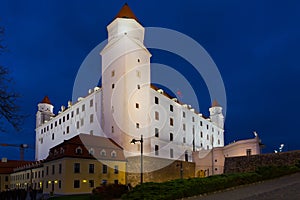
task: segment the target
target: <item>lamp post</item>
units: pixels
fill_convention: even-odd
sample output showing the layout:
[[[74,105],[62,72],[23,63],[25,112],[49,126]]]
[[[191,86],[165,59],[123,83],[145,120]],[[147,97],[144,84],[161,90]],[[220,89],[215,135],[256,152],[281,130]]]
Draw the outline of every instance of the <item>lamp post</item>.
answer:
[[[140,183],[143,184],[143,135],[141,135],[141,139],[140,140],[134,139],[131,140],[131,143],[134,144],[137,142],[140,142],[141,144],[141,166],[140,179]]]

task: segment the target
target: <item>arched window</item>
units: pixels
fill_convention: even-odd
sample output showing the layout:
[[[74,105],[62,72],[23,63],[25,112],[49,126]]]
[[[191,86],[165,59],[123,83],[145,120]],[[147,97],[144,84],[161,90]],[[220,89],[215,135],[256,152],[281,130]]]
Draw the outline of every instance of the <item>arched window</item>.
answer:
[[[116,151],[112,151],[111,153],[111,157],[115,158],[117,155]]]
[[[82,148],[80,146],[76,148],[75,151],[76,154],[82,154]]]
[[[101,150],[100,155],[102,156],[106,156],[106,152],[103,148],[103,150]]]

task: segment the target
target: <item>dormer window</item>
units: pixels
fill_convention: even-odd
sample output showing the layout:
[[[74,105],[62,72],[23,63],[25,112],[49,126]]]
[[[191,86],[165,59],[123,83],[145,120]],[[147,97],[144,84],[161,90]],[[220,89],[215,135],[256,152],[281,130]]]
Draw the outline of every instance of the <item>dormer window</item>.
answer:
[[[112,151],[111,153],[111,157],[115,158],[117,155],[116,151]]]
[[[82,148],[80,146],[75,149],[75,153],[79,155],[82,154]]]
[[[56,154],[57,156],[58,152],[55,148],[54,153],[55,156]]]
[[[103,149],[100,153],[101,156],[106,156],[106,151]]]
[[[89,153],[90,155],[94,155],[94,149],[92,147],[90,150],[89,148]]]
[[[64,154],[64,150],[61,146],[60,150],[60,154]]]

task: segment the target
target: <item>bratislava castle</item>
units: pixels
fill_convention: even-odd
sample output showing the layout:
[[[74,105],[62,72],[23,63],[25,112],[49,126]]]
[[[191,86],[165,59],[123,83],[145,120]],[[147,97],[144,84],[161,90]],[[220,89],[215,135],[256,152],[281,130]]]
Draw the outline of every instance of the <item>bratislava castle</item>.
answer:
[[[79,98],[77,102],[69,102],[67,106],[62,106],[58,114],[53,114],[53,106],[47,96],[38,105],[38,110],[36,116],[36,160],[41,160],[47,158],[50,148],[81,133],[107,137],[112,139],[123,148],[126,156],[140,155],[140,144],[135,145],[129,144],[133,138],[140,139],[142,134],[144,141],[143,145],[145,155],[170,159],[192,161],[192,152],[210,149],[214,147],[224,147],[224,119],[221,107],[215,100],[209,110],[211,115],[206,118],[189,106],[172,97],[162,90],[151,84],[150,70],[150,62],[151,54],[144,45],[144,29],[126,3],[116,17],[107,27],[108,33],[108,43],[100,53],[102,57],[102,82],[101,87],[96,87],[88,91],[86,97]]]

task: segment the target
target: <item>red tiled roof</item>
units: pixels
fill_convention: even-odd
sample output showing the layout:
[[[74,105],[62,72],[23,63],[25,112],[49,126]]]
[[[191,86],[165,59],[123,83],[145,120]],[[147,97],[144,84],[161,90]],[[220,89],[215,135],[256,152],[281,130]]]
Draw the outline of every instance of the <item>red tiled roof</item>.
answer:
[[[29,161],[13,160],[7,160],[7,162],[0,162],[0,174],[7,174],[12,173],[14,168],[25,165],[29,163],[35,162],[33,161]]]
[[[41,102],[41,103],[45,103],[50,104],[52,105],[50,100],[48,96],[45,96]]]
[[[128,18],[135,19],[137,22],[138,20],[137,18],[130,8],[127,3],[125,3],[119,12],[116,16],[115,18]]]

